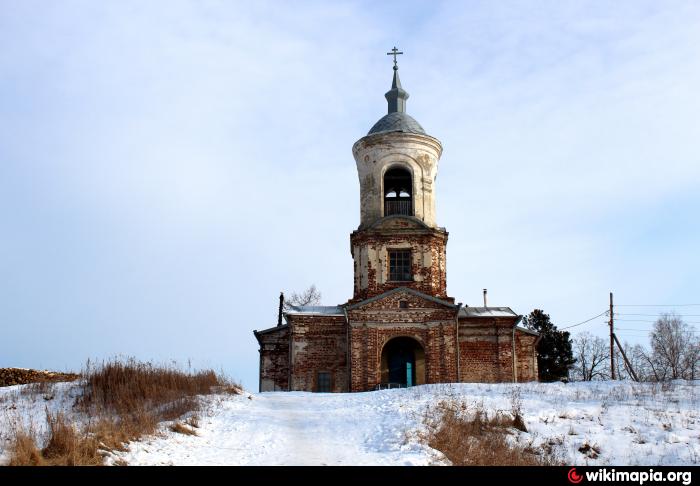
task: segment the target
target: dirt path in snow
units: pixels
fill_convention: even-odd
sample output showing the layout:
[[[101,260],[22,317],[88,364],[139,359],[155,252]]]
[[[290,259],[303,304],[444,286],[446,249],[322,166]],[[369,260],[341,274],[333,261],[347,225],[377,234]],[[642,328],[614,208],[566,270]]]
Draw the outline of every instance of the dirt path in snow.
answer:
[[[377,406],[363,406],[367,400],[359,395],[315,395],[304,393],[269,393],[250,395],[251,399],[242,396],[222,398],[210,405],[210,412],[201,417],[197,437],[169,433],[165,436],[131,444],[130,451],[117,455],[133,465],[154,464],[298,465],[427,464],[431,459],[420,446],[406,447],[401,444],[403,426],[390,420]]]
[[[287,446],[285,450],[285,462],[297,465],[323,465],[348,463],[343,460],[343,447],[339,450],[320,446],[319,444],[328,444],[330,438],[324,437],[323,430],[319,426],[319,416],[318,411],[299,407],[298,401],[286,401],[282,399],[272,402],[276,408],[270,415],[281,414],[280,434],[286,438]]]

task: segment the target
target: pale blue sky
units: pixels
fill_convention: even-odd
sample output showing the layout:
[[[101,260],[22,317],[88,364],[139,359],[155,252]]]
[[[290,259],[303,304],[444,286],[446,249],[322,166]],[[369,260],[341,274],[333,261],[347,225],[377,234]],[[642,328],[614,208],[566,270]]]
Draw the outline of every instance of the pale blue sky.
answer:
[[[258,352],[252,330],[274,326],[278,292],[318,285],[327,304],[344,303],[352,294],[352,266],[348,238],[359,222],[359,190],[351,147],[386,111],[383,94],[390,86],[391,61],[385,54],[395,44],[405,52],[400,61],[403,86],[411,93],[407,111],[445,146],[437,181],[438,222],[448,229],[448,293],[466,304],[479,305],[483,287],[488,287],[492,305],[506,305],[523,314],[541,307],[562,327],[603,312],[611,289],[620,303],[700,303],[700,114],[700,3],[693,1],[366,2],[0,1],[0,366],[79,368],[86,360],[119,354],[221,368],[253,390],[257,387]],[[577,329],[606,333],[601,320]]]

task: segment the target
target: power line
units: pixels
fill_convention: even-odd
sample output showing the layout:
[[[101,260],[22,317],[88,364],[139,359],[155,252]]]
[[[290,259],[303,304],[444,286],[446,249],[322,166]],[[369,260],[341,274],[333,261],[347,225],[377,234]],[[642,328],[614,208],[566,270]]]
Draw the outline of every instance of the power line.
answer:
[[[617,321],[630,322],[637,322],[654,323],[658,321],[653,320],[632,319],[616,319]]]
[[[659,321],[653,320],[632,319],[616,319],[617,321],[632,322],[655,323]],[[700,324],[700,321],[683,321],[684,323],[689,324]]]
[[[700,306],[700,304],[681,304],[673,305],[651,304],[615,304],[616,307],[679,307]],[[558,328],[560,330],[564,330],[580,326],[590,322],[597,318],[607,315],[609,315],[609,310],[604,311],[604,312],[578,323]],[[639,316],[658,317],[658,314],[626,313],[619,313],[615,312],[614,316]],[[622,318],[618,318],[617,321],[633,322],[656,323],[656,320],[630,319]],[[676,317],[700,317],[700,314],[687,314],[685,315],[679,315]],[[700,324],[700,321],[683,321],[688,324]],[[622,328],[619,330],[632,330],[628,329]]]
[[[591,321],[608,313],[607,309],[606,311],[603,312],[599,314],[584,321],[571,325],[565,327],[559,328],[559,330],[563,330],[579,326],[587,323]]]
[[[700,306],[700,304],[615,304],[616,307],[681,307]]]
[[[618,334],[623,338],[640,338],[640,340],[645,339],[649,339],[649,335],[648,334],[644,334],[627,331],[622,331],[619,333],[615,333]]]
[[[648,329],[628,328],[618,328],[618,330],[638,331],[652,332],[652,330]],[[697,333],[700,332],[699,330],[687,330],[687,332]]]

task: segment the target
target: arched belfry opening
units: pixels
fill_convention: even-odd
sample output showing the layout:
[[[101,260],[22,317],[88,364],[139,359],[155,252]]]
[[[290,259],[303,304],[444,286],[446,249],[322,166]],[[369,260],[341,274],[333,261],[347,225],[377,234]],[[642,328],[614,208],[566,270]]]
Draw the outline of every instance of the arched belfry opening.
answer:
[[[385,173],[384,178],[384,216],[395,215],[404,215],[413,216],[413,189],[411,173],[407,170],[403,168],[392,168]]]
[[[404,387],[425,384],[425,353],[423,348],[419,342],[410,337],[397,337],[388,341],[383,348],[381,358],[381,384],[388,386],[399,386]]]

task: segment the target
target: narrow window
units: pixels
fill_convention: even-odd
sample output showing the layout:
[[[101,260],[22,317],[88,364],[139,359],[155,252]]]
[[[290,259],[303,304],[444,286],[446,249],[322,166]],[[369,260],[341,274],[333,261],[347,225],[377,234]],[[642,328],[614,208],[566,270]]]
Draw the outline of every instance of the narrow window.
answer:
[[[408,307],[408,302],[403,300],[399,302],[399,307],[402,309],[407,309]]]
[[[324,392],[326,393],[331,392],[331,376],[330,372],[318,372],[317,377],[317,392]]]
[[[389,250],[389,280],[394,281],[412,281],[411,264],[411,254],[410,250]]]

